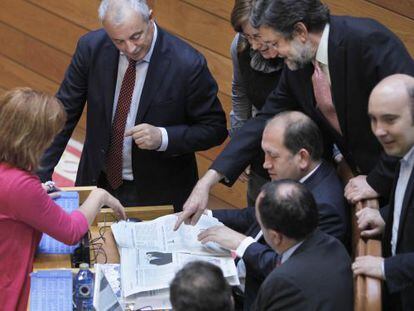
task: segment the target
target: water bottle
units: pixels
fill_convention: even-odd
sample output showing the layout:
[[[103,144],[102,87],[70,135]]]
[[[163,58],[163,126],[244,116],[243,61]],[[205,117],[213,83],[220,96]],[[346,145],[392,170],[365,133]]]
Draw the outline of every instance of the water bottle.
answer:
[[[94,277],[92,273],[89,269],[89,265],[86,263],[81,263],[79,267],[80,269],[76,276],[75,281],[75,290],[74,297],[77,311],[94,311],[93,304],[93,297],[94,281]]]

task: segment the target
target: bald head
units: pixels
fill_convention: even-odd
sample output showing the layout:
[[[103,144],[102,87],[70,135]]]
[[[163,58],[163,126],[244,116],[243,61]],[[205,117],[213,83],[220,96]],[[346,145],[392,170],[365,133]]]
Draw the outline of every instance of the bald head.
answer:
[[[384,79],[374,88],[370,95],[368,111],[371,121],[371,127],[374,134],[383,146],[386,153],[393,156],[397,156],[401,157],[405,155],[414,144],[414,77],[402,74],[395,74]]]

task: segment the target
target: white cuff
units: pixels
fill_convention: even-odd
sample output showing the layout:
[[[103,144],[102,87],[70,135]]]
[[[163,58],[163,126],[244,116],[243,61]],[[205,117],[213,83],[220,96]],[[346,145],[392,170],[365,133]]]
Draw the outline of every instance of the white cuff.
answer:
[[[381,265],[382,274],[383,278],[383,280],[386,280],[385,271],[385,260],[384,260]]]
[[[213,213],[212,210],[208,209],[205,209],[204,212],[204,214],[208,216],[209,217],[213,217]]]
[[[251,244],[256,242],[255,239],[249,236],[250,237],[246,237],[240,244],[235,251],[237,257],[242,258],[246,250]]]
[[[167,149],[168,145],[168,135],[166,129],[163,127],[158,127],[158,128],[161,132],[162,137],[161,140],[161,144],[157,151],[165,151]]]

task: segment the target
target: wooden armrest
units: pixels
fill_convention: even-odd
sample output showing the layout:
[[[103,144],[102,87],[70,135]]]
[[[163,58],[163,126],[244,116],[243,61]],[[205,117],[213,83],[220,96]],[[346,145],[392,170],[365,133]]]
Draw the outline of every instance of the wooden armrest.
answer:
[[[354,311],[381,311],[382,306],[381,291],[382,282],[379,280],[374,278],[363,276],[359,276],[355,278],[354,289]],[[367,207],[374,208],[379,208],[378,200],[367,200],[365,201],[359,202],[354,206],[353,213],[353,226],[352,231],[353,253],[354,257],[364,256],[368,255],[375,256],[382,256],[381,241],[370,239],[365,240],[360,237],[360,232],[357,225],[355,213],[360,210]]]
[[[142,220],[150,220],[166,215],[174,213],[173,205],[163,205],[161,206],[153,206],[131,207],[125,207],[125,211],[128,218],[138,218]],[[112,222],[115,220],[112,214],[112,210],[108,208],[103,208],[98,214],[93,223],[92,226],[96,226],[98,222]]]

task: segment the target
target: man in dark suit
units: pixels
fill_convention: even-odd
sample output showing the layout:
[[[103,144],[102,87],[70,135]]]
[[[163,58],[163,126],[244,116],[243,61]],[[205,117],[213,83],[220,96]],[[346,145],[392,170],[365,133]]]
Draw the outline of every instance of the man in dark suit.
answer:
[[[353,297],[351,261],[344,247],[339,241],[317,229],[318,219],[318,210],[314,199],[311,193],[304,185],[288,180],[274,181],[264,186],[256,204],[256,217],[259,223],[266,241],[280,256],[275,268],[262,284],[254,306],[253,310],[330,310],[353,310]]]
[[[68,119],[64,129],[58,136],[43,157],[42,168],[39,174],[43,180],[49,179],[87,103],[86,138],[77,175],[76,185],[97,185],[105,188],[115,195],[126,206],[137,205],[174,204],[176,209],[181,209],[182,205],[198,178],[194,151],[204,150],[222,143],[227,135],[225,116],[217,96],[217,85],[209,71],[204,57],[186,43],[156,26],[145,0],[106,0],[101,2],[99,13],[104,29],[91,32],[81,38],[57,95],[64,105],[68,115]]]
[[[370,208],[366,208],[357,213],[359,227],[362,231],[361,235],[367,237],[373,237],[383,234],[383,257],[364,256],[356,258],[353,267],[354,273],[371,276],[385,281],[385,301],[384,310],[414,310],[414,169],[414,77],[399,74],[387,77],[375,87],[370,97],[369,106],[369,112],[373,132],[383,146],[386,153],[393,156],[402,157],[395,175],[394,187],[389,206],[382,208],[381,212]]]
[[[273,180],[290,179],[300,182],[312,193],[318,205],[318,223],[319,229],[341,240],[344,244],[348,244],[348,230],[349,226],[342,185],[333,167],[328,163],[322,160],[323,144],[321,134],[315,123],[308,117],[301,112],[291,111],[278,114],[268,123],[263,133],[262,145],[265,155],[265,161],[264,166]],[[259,224],[256,222],[254,207],[249,207],[242,210],[221,210],[213,211],[213,216],[219,219],[226,226],[218,226],[210,228],[202,232],[199,237],[204,242],[213,241],[226,248],[233,250],[242,261],[238,261],[239,277],[245,278],[245,284],[243,308],[249,311],[261,284],[274,268],[279,255],[265,243]]]
[[[381,146],[369,130],[369,121],[367,113],[368,97],[373,87],[386,76],[396,73],[414,74],[414,62],[401,41],[390,31],[374,20],[341,16],[330,16],[328,8],[318,0],[273,0],[264,12],[253,13],[252,21],[255,27],[260,27],[261,40],[274,48],[274,56],[285,58],[286,66],[277,89],[270,94],[264,107],[259,115],[245,124],[217,158],[210,169],[198,183],[184,206],[184,211],[177,224],[189,218],[194,224],[205,207],[211,186],[223,179],[226,184],[232,185],[252,157],[256,155],[261,133],[267,119],[282,111],[291,110],[301,110],[313,119],[321,129],[327,142],[334,142],[341,152],[336,158],[339,162],[342,156],[356,174],[362,174],[349,182],[345,190],[346,197],[352,202],[380,195],[387,198],[392,185],[392,178],[397,160],[387,156],[382,151]]]

